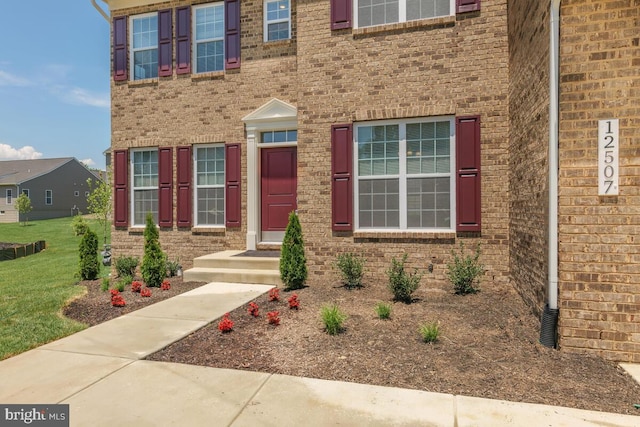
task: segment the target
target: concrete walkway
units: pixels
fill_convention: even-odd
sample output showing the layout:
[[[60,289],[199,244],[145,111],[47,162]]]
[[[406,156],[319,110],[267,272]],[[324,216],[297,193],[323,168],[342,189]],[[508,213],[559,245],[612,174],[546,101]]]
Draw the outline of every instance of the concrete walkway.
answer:
[[[272,286],[220,283],[211,283],[204,286],[0,362],[0,403],[42,404],[63,403],[70,405],[70,425],[75,426],[333,426],[444,426],[448,427],[553,426],[640,426],[640,417],[434,393],[420,391],[225,369],[140,360],[146,356],[187,335],[267,291]]]

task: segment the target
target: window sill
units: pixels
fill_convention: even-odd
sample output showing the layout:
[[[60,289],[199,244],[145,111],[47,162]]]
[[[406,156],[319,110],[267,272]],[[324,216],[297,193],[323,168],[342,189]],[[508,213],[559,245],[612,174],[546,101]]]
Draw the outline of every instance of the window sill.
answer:
[[[293,45],[294,41],[291,37],[290,39],[275,40],[273,41],[264,40],[263,43],[264,48],[275,48]]]
[[[409,21],[369,27],[355,28],[352,32],[354,38],[363,38],[369,36],[378,35],[381,33],[396,33],[417,30],[432,30],[451,27],[455,26],[456,18],[455,14],[450,16]]]
[[[159,78],[149,78],[151,79],[133,80],[129,80],[128,83],[130,87],[134,87],[153,86],[157,86],[159,81]]]
[[[436,241],[449,240],[454,241],[456,237],[456,232],[452,231],[440,231],[436,232],[424,231],[355,231],[353,234],[354,239],[381,241],[388,240]]]
[[[219,71],[207,72],[199,73],[195,73],[191,74],[191,80],[193,81],[212,80],[219,79],[223,79],[225,74],[226,73],[223,70]]]
[[[208,226],[210,227],[202,226],[195,226],[197,227],[192,227],[191,232],[195,235],[204,235],[202,234],[211,235],[224,235],[226,232],[226,227],[222,226],[214,227],[216,226]]]

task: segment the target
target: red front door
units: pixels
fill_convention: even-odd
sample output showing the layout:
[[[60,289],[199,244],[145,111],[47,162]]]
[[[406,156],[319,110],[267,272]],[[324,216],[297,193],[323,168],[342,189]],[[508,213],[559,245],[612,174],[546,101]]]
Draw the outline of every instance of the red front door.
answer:
[[[297,209],[297,147],[282,147],[280,148],[265,148],[261,150],[261,227],[264,241],[281,241],[288,222],[289,213]]]

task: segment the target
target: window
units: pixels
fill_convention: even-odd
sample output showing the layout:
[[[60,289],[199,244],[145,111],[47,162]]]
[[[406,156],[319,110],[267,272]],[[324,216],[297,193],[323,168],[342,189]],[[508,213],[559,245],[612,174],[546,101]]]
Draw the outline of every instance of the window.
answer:
[[[364,27],[429,18],[453,15],[455,8],[454,0],[357,0],[357,21],[359,27]]]
[[[74,191],[74,195],[75,197],[79,197],[79,193],[80,195],[79,191]]]
[[[146,213],[152,213],[156,225],[158,222],[158,150],[144,150],[134,151],[132,154],[133,159],[131,165],[132,171],[131,175],[132,183],[132,224],[135,226],[146,225]]]
[[[356,197],[357,227],[361,229],[432,229],[451,230],[454,226],[454,181],[452,173],[455,167],[453,150],[454,130],[453,119],[424,119],[357,125],[355,134],[356,144]]]
[[[90,193],[89,191],[85,191],[85,197],[88,197]]]
[[[193,27],[194,50],[196,59],[195,72],[198,73],[216,71],[220,71],[224,69],[224,37],[225,33],[224,16],[224,3],[220,3],[203,5],[204,6],[194,6],[193,10],[195,23]]]
[[[45,190],[45,204],[48,205],[52,205],[52,190]]]
[[[131,74],[134,80],[148,79],[158,77],[158,17],[156,13],[133,16],[130,21],[131,35],[130,45],[131,47]]]
[[[196,221],[196,225],[205,225],[224,226],[225,214],[225,202],[224,198],[225,188],[225,147],[222,145],[199,147],[195,149],[195,172],[196,194],[195,203]]]
[[[281,130],[279,131],[270,131],[261,133],[261,143],[280,143],[297,142],[297,130]]]
[[[12,200],[13,196],[12,189],[7,189],[6,192],[6,203],[7,205],[11,205],[12,204]]]
[[[264,41],[272,41],[289,39],[291,30],[290,25],[290,0],[265,0],[264,7],[265,8],[264,37]]]
[[[25,194],[28,198],[29,196],[29,189],[23,189],[21,190],[22,194]]]

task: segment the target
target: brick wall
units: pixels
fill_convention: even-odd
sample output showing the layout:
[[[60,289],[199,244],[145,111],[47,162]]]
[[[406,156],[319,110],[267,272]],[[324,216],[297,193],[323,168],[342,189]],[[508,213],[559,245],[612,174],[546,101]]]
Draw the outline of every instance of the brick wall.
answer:
[[[640,222],[640,50],[640,0],[564,0],[561,11],[560,155],[560,195],[559,200],[560,232],[560,345],[566,351],[590,351],[612,360],[640,362],[640,240],[638,233]],[[597,134],[598,119],[619,118],[620,132],[620,188],[618,197],[598,197]]]
[[[509,56],[510,78],[509,90],[510,142],[510,222],[509,226],[510,254],[510,268],[514,285],[533,312],[540,316],[545,299],[548,263],[547,259],[548,201],[548,165],[547,161],[549,130],[549,1],[530,1],[526,2],[511,2],[509,6]]]
[[[461,239],[471,244],[481,242],[487,274],[482,286],[507,286],[509,282],[508,227],[509,223],[508,90],[507,16],[506,0],[483,0],[481,11],[460,16],[367,29],[330,31],[330,1],[312,0],[294,2],[294,40],[265,45],[262,41],[262,0],[243,0],[241,14],[242,26],[242,69],[203,77],[192,75],[161,78],[156,81],[112,83],[112,149],[151,146],[176,146],[204,142],[240,142],[246,147],[242,118],[274,97],[298,107],[298,185],[299,213],[304,233],[312,285],[327,285],[337,277],[330,267],[339,251],[356,251],[367,258],[370,282],[381,283],[392,256],[410,255],[410,264],[423,269],[433,263],[435,271],[425,279],[429,286],[445,286],[444,273],[451,251]],[[482,124],[482,236],[465,236],[454,233],[427,238],[413,233],[390,236],[331,232],[330,170],[330,128],[332,124],[377,119],[398,119],[440,115],[480,115]],[[200,233],[191,230],[163,229],[159,241],[172,259],[179,255],[184,266],[189,268],[192,257],[228,248],[244,249],[246,229],[246,158],[243,158],[243,226],[239,229]],[[142,232],[116,229],[112,238],[115,257],[133,252],[139,256],[142,252]],[[120,14],[140,13],[189,3],[174,1],[151,7],[116,11]]]

